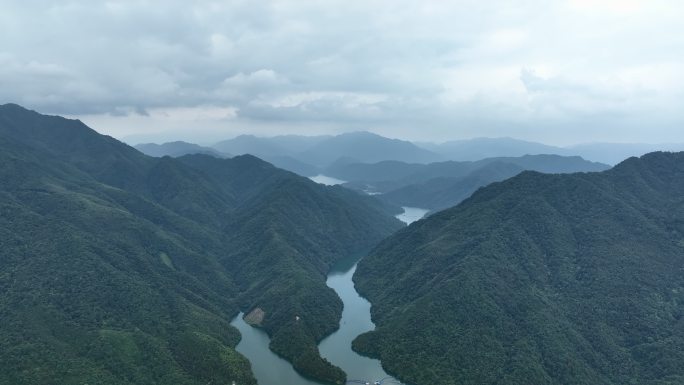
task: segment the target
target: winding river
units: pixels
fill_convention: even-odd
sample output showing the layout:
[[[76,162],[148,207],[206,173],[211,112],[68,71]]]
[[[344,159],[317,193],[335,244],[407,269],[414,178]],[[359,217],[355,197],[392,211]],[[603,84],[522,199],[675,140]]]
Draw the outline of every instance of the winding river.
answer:
[[[410,207],[401,207],[404,211],[403,213],[396,216],[396,218],[407,224],[407,225],[412,223],[423,218],[430,210],[420,208]]]
[[[319,343],[319,349],[322,356],[346,372],[349,381],[373,382],[383,380],[383,384],[390,383],[396,384],[400,382],[386,374],[378,360],[365,357],[354,352],[351,348],[352,341],[359,335],[375,328],[370,316],[370,303],[356,292],[352,280],[359,258],[340,260],[332,267],[325,283],[334,290],[343,301],[344,307],[339,329]],[[235,349],[249,359],[255,377],[260,385],[320,385],[320,383],[303,377],[294,370],[290,363],[278,356],[269,349],[270,338],[263,330],[252,327],[243,320],[242,312],[230,323],[240,331],[242,339]],[[408,224],[423,217],[428,210],[405,207],[403,213],[396,217]]]
[[[337,331],[326,338],[318,345],[321,355],[335,365],[341,368],[347,375],[348,382],[372,382],[384,380],[383,383],[399,383],[384,371],[379,360],[361,356],[352,350],[351,343],[358,335],[375,329],[375,326],[371,320],[370,311],[371,304],[357,293],[353,285],[352,277],[356,269],[358,258],[351,260],[343,260],[334,265],[329,274],[326,283],[330,287],[337,292],[344,304],[340,327]]]
[[[272,352],[269,348],[270,338],[264,330],[250,326],[243,319],[243,313],[241,313],[230,323],[240,331],[242,339],[235,349],[250,361],[252,370],[259,385],[321,385],[320,383],[304,378],[295,371],[289,362]]]

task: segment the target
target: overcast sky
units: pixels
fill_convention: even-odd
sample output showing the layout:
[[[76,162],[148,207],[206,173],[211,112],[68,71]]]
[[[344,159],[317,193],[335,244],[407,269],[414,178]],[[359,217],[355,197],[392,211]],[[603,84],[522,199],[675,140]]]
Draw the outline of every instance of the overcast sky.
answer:
[[[557,144],[599,141],[626,142],[684,142],[684,0],[500,0],[406,1],[402,0],[180,1],[30,1],[0,0],[0,103],[15,102],[38,111],[80,118],[98,131],[133,142],[180,139],[206,143],[248,132],[257,135],[334,133],[364,129],[392,137],[436,141],[484,136],[508,136]]]

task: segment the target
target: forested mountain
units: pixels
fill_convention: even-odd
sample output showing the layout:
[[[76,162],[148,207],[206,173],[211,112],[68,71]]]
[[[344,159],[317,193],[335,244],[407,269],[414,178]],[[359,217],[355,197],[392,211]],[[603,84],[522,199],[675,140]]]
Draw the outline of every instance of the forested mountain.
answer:
[[[121,384],[172,383],[177,384],[254,383],[247,361],[233,350],[240,336],[228,323],[239,310],[248,311],[258,307],[266,313],[262,325],[272,337],[272,348],[295,364],[302,373],[327,381],[341,381],[345,374],[319,357],[315,343],[337,326],[342,303],[325,284],[325,273],[335,259],[363,252],[402,225],[391,216],[391,209],[374,199],[337,187],[324,187],[251,156],[221,159],[205,155],[190,155],[179,158],[153,158],[111,138],[97,134],[81,122],[39,114],[14,105],[0,105],[0,276],[0,319],[0,384]]]
[[[388,160],[395,160],[410,163],[427,163],[442,160],[439,155],[419,147],[410,142],[396,139],[391,139],[367,132],[352,132],[338,135],[322,141],[296,156],[304,162],[321,167],[329,165],[341,158],[350,157],[354,158],[356,162],[367,163],[373,163]]]
[[[526,155],[519,157],[488,158],[477,161],[456,162],[452,161],[424,164],[413,164],[395,161],[385,161],[372,164],[360,163],[336,163],[325,170],[325,174],[347,181],[345,186],[353,189],[381,194],[379,198],[393,205],[427,208],[433,211],[453,206],[469,196],[479,188],[493,182],[500,181],[513,176],[524,170],[529,170],[547,173],[563,173],[600,171],[608,169],[608,165],[586,161],[579,157],[570,157],[554,155]]]
[[[173,142],[169,142],[161,144],[149,143],[145,143],[134,146],[136,149],[147,155],[155,157],[161,157],[166,156],[177,157],[190,154],[204,154],[222,158],[231,157],[231,154],[220,152],[210,147],[206,147],[191,143],[180,141]]]
[[[502,157],[518,157],[526,155],[552,154],[559,155],[579,155],[567,149],[548,145],[540,143],[527,141],[511,138],[473,138],[473,139],[449,141],[437,144],[431,143],[420,143],[423,147],[441,155],[445,159],[459,161],[474,161],[487,158]]]
[[[360,262],[354,279],[359,289],[373,304],[372,313],[377,329],[356,339],[353,348],[381,359],[389,370],[413,384],[684,384],[684,245],[684,153],[653,153],[640,158],[631,158],[606,172],[553,175],[528,172],[481,189],[459,205],[415,223],[385,240]]]

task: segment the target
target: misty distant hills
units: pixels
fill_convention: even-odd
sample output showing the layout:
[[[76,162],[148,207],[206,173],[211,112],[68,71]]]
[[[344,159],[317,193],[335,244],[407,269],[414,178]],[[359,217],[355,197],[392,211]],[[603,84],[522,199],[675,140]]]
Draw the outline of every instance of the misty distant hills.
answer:
[[[590,159],[594,161],[601,162],[613,165],[618,163],[630,157],[638,157],[651,152],[660,151],[684,151],[684,143],[660,144],[620,143],[590,143],[572,146],[567,148],[568,151],[581,156],[586,159]]]
[[[578,156],[591,161],[614,165],[630,157],[638,157],[650,152],[659,151],[684,151],[684,143],[672,144],[615,143],[588,143],[564,147],[552,146],[540,143],[509,138],[475,138],[467,140],[449,141],[441,144],[427,143],[420,143],[421,146],[443,156],[445,159],[462,161],[498,157],[514,157],[526,155],[545,154],[551,154],[569,156]]]
[[[662,143],[658,144],[638,143],[586,143],[564,147],[553,146],[510,138],[476,138],[468,140],[451,141],[440,144],[426,143],[420,143],[421,146],[441,155],[445,158],[451,160],[476,160],[493,157],[513,157],[525,155],[544,154],[551,154],[567,156],[580,156],[587,160],[613,165],[621,162],[631,157],[639,157],[651,152],[662,151],[684,151],[684,143]]]
[[[525,155],[551,154],[562,155],[579,155],[560,147],[551,146],[539,143],[509,138],[473,138],[475,139],[448,141],[440,144],[428,143],[421,143],[420,145],[440,155],[445,159],[459,161],[474,161],[487,158],[502,157],[517,157]]]
[[[347,162],[356,162],[371,163],[386,160],[396,160],[405,162],[426,163],[443,159],[438,155],[417,146],[411,142],[387,138],[367,132],[355,132],[332,136],[314,136],[310,137],[293,135],[264,138],[247,135],[242,135],[235,138],[217,143],[213,146],[216,150],[233,154],[251,154],[271,162],[285,169],[308,176],[315,175],[319,170],[343,159]]]
[[[161,157],[165,156],[178,157],[190,154],[204,154],[222,158],[228,158],[232,156],[231,154],[221,152],[216,149],[182,141],[174,141],[161,144],[149,143],[138,144],[134,146],[137,149],[147,155],[155,157]]]
[[[424,164],[408,163],[397,161],[386,161],[375,163],[337,163],[323,170],[325,174],[340,179],[351,181],[380,182],[385,181],[396,181],[401,184],[408,184],[423,181],[437,177],[456,177],[463,176],[487,164],[495,162],[504,162],[517,165],[526,170],[532,170],[547,173],[562,173],[584,171],[602,171],[608,169],[609,165],[585,160],[578,156],[540,155],[526,155],[517,157],[504,157],[488,158],[475,161],[449,161]]]
[[[587,160],[613,165],[631,156],[639,156],[652,151],[673,151],[684,150],[684,144],[632,144],[606,143],[584,144],[567,147],[550,146],[540,143],[509,138],[478,138],[437,143],[413,142],[387,138],[368,132],[355,132],[333,136],[328,135],[316,136],[286,135],[271,137],[259,137],[251,135],[243,135],[217,143],[210,147],[201,146],[185,142],[173,142],[160,145],[150,143],[140,144],[135,147],[150,156],[178,156],[195,153],[202,153],[222,157],[234,155],[251,154],[267,161],[283,169],[308,177],[335,170],[336,177],[346,180],[360,180],[356,177],[346,178],[340,175],[341,169],[350,164],[394,162],[422,164],[444,161],[469,161],[505,157],[520,157],[526,155],[546,155],[579,156]],[[401,172],[387,164],[377,166],[377,171],[411,173],[411,165]],[[377,178],[363,178],[368,181]],[[386,179],[397,179],[393,176]]]
[[[388,160],[393,160],[411,163],[428,163],[443,159],[438,155],[425,149],[421,148],[410,142],[396,139],[390,139],[374,134],[366,132],[355,132],[338,135],[320,142],[307,150],[299,154],[299,158],[305,162],[319,166],[326,166],[341,158],[350,158],[363,163],[373,163]]]
[[[237,155],[248,153],[270,161],[284,157],[289,161],[281,162],[285,167],[295,159],[298,163],[295,168],[306,170],[310,173],[330,167],[335,163],[376,163],[384,161],[398,161],[406,163],[431,163],[450,160],[459,161],[475,161],[488,158],[509,157],[518,157],[526,155],[545,155],[580,156],[587,160],[613,165],[632,156],[640,156],[651,151],[673,151],[684,150],[684,144],[633,144],[611,143],[590,143],[564,147],[554,146],[512,138],[478,138],[450,141],[442,143],[412,142],[387,138],[368,132],[354,132],[333,136],[306,136],[290,135],[267,138],[244,135],[215,144],[213,148],[219,151]]]
[[[241,135],[237,137],[216,143],[212,147],[219,151],[237,155],[250,154],[262,158],[281,156],[294,156],[309,149],[317,144],[332,137],[330,136],[316,136],[286,135],[270,137],[259,137],[252,135]]]
[[[271,348],[294,364],[296,370],[325,382],[344,382],[344,373],[320,357],[316,342],[337,328],[343,305],[332,289],[325,285],[325,275],[335,260],[362,253],[403,225],[393,217],[396,209],[370,197],[339,187],[325,187],[249,155],[225,159],[199,154],[154,158],[110,137],[99,134],[80,121],[43,115],[12,104],[0,106],[0,316],[0,384],[94,383],[107,385],[164,383],[196,385],[227,383],[256,384],[247,361],[233,349],[241,337],[229,323],[239,310],[247,312],[259,306],[266,313],[262,326],[271,337]],[[306,315],[296,324],[294,314]]]
[[[516,164],[500,161],[495,161],[483,165],[464,175],[455,177],[436,177],[423,181],[403,186],[377,196],[386,201],[401,206],[425,208],[436,211],[454,206],[470,196],[478,189],[489,184],[507,179],[516,175],[526,169]]]
[[[359,263],[354,279],[357,288],[372,304],[372,316],[378,328],[355,339],[354,349],[381,360],[388,371],[406,383],[443,385],[460,384],[602,384],[684,384],[684,373],[684,153],[652,153],[640,158],[631,158],[604,172],[555,175],[527,172],[481,189],[461,204],[414,223],[384,241]]]
[[[410,164],[393,161],[388,161],[371,164],[356,163],[348,164],[336,164],[324,170],[327,175],[348,181],[345,186],[354,189],[377,194],[380,199],[399,206],[419,207],[434,210],[443,209],[454,205],[466,198],[482,186],[514,176],[524,170],[552,173],[592,172],[608,170],[610,166],[600,163],[590,162],[576,156],[571,157],[555,155],[526,155],[519,157],[504,157],[462,162],[451,161],[426,164]]]
[[[526,169],[547,173],[562,173],[602,171],[630,156],[637,156],[653,150],[684,149],[684,145],[610,144],[585,144],[564,148],[510,138],[480,138],[447,142],[440,144],[423,143],[419,146],[411,142],[385,138],[368,132],[355,132],[333,136],[320,136],[310,137],[293,135],[264,138],[246,135],[218,143],[214,146],[213,151],[228,151],[239,154],[248,153],[256,155],[280,168],[308,177],[322,174],[346,181],[346,187],[367,193],[382,194],[381,199],[392,204],[438,210],[457,204],[482,186],[511,177]],[[160,146],[148,145],[137,147],[151,154],[177,154],[196,152],[211,153],[209,148],[180,142]],[[601,159],[608,163],[592,162],[584,159]]]
[[[274,156],[264,156],[261,158],[282,169],[290,171],[302,176],[311,177],[320,174],[320,168],[317,167],[299,160],[292,156],[284,155],[278,155]]]

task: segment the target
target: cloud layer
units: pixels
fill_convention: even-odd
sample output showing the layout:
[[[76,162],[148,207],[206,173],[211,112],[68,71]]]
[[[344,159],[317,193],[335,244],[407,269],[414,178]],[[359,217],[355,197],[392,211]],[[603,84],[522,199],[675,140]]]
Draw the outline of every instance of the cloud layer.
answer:
[[[151,137],[208,140],[249,131],[261,134],[328,132],[367,129],[390,136],[434,140],[480,136],[514,136],[560,144],[587,141],[684,141],[684,113],[680,107],[684,91],[684,4],[676,0],[632,0],[408,1],[404,0],[330,1],[90,1],[3,1],[0,16],[0,101],[20,103],[42,111],[80,117],[102,131],[121,137],[134,134]]]

